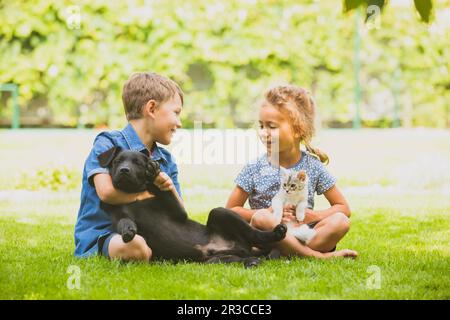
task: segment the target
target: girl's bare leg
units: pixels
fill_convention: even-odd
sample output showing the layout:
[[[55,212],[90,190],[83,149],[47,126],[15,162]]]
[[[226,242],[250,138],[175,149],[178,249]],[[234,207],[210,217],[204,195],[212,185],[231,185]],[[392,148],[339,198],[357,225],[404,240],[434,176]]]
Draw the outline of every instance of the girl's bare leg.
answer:
[[[317,224],[314,228],[318,233],[307,243],[307,246],[314,250],[322,252],[328,252],[334,249],[339,241],[343,238],[348,231],[350,227],[350,220],[345,214],[338,212],[324,219]]]
[[[275,244],[275,247],[279,249],[282,255],[287,256],[291,256],[295,255],[300,256],[308,256],[320,258],[329,258],[334,256],[351,257],[356,257],[357,253],[352,250],[342,250],[335,252],[329,252],[323,253],[313,249],[308,246],[304,245],[300,242],[295,237],[288,233],[284,239]],[[270,211],[262,209],[256,212],[252,218],[251,225],[259,229],[264,230],[271,230],[279,223],[275,219],[273,215]]]

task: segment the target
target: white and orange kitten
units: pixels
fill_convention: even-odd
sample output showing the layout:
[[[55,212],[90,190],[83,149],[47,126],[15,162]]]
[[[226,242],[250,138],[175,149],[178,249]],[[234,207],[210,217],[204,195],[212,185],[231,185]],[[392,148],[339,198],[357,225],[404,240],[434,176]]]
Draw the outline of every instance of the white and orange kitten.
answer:
[[[283,214],[283,208],[287,205],[293,205],[296,207],[295,214],[298,221],[303,222],[305,215],[305,210],[308,204],[308,177],[305,170],[302,170],[298,172],[288,170],[280,166],[281,174],[281,184],[280,189],[276,195],[272,198],[272,204],[273,212],[277,221],[281,222]],[[310,228],[307,224],[303,224],[300,226],[294,226],[294,222],[290,222],[287,224],[288,228],[288,232],[304,243],[308,243],[316,234],[316,230]]]

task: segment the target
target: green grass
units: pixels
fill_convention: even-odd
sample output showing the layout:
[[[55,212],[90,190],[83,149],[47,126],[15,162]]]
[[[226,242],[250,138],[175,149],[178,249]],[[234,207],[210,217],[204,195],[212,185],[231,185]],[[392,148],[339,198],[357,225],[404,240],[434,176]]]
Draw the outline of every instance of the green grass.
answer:
[[[73,230],[79,203],[78,190],[59,192],[46,191],[28,192],[19,190],[7,191],[14,178],[8,170],[0,189],[0,299],[450,299],[450,256],[450,198],[445,188],[405,189],[387,182],[374,187],[363,183],[365,177],[354,174],[345,179],[350,183],[342,188],[352,207],[351,230],[337,247],[355,249],[360,253],[357,260],[332,259],[327,261],[301,258],[266,261],[258,268],[247,270],[240,265],[203,265],[191,263],[170,264],[164,263],[139,264],[112,262],[102,258],[77,259],[73,257]],[[194,219],[204,222],[210,209],[224,204],[232,186],[233,171],[206,169],[207,174],[193,167],[186,166],[181,181],[188,210]],[[8,142],[0,138],[3,151],[9,151],[8,159],[3,158],[0,163],[15,169],[31,160],[23,146],[10,143],[19,137],[8,132]],[[49,161],[41,152],[39,146],[49,144],[69,150],[60,135],[52,138],[49,134],[43,142],[31,139],[35,145],[23,144],[35,150],[37,163]],[[70,266],[80,267],[80,289],[69,289],[67,283],[71,275],[67,271]],[[367,285],[374,266],[380,270],[381,280],[379,290]],[[345,176],[348,169],[337,160],[337,175]],[[377,170],[390,170],[390,160],[378,162]],[[79,136],[67,134],[68,141],[78,143],[85,133]],[[318,209],[326,207],[326,201],[320,197],[316,200]],[[366,162],[375,162],[366,152]],[[362,164],[354,169],[361,174]],[[338,153],[332,156],[338,160],[342,155]],[[387,160],[396,157],[385,153]],[[395,138],[391,144],[400,143]],[[31,170],[33,164],[24,166]],[[361,138],[353,135],[355,141]],[[349,132],[347,139],[353,138]],[[51,150],[46,145],[43,150]],[[76,152],[70,149],[69,155]]]
[[[1,200],[2,215],[0,219],[0,299],[228,299],[450,299],[450,284],[448,273],[450,269],[449,248],[449,215],[450,201],[437,195],[427,195],[427,201],[420,201],[415,196],[405,196],[400,202],[396,197],[387,195],[376,198],[358,197],[354,207],[351,230],[337,248],[354,248],[361,255],[355,260],[332,260],[324,261],[297,258],[289,260],[267,261],[256,269],[248,270],[239,265],[202,265],[190,263],[173,265],[168,263],[138,264],[111,262],[101,258],[77,259],[73,257],[73,226],[78,202],[76,193],[46,193],[46,200],[38,204],[26,194],[14,200]],[[81,273],[80,290],[68,289],[67,284],[70,274],[66,272],[71,265],[79,266]],[[367,287],[371,266],[377,266],[381,272],[380,290]],[[194,195],[190,202],[207,201],[206,206],[211,207],[220,200],[220,195],[206,200]],[[204,221],[206,214],[202,209],[191,205],[190,211],[201,213],[194,216],[197,220]],[[384,203],[378,209],[370,205],[374,201]]]

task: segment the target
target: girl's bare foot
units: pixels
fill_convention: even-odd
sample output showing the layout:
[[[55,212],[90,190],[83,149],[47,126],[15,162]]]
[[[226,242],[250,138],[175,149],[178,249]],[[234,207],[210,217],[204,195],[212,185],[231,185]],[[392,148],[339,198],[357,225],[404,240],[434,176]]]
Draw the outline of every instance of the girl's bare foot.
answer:
[[[340,250],[333,252],[331,252],[326,254],[326,258],[338,257],[347,258],[351,258],[355,259],[358,255],[358,254],[356,251],[348,249],[342,249],[344,250]]]

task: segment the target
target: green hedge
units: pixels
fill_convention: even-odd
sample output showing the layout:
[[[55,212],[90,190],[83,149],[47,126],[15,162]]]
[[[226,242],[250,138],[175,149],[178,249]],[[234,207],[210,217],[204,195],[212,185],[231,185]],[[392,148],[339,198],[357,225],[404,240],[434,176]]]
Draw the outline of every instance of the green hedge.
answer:
[[[179,82],[186,93],[183,123],[189,128],[196,119],[218,127],[246,126],[254,120],[254,105],[268,86],[282,82],[291,82],[312,89],[320,108],[320,117],[325,122],[345,123],[353,118],[353,60],[354,10],[345,14],[342,3],[335,1],[301,1],[295,0],[273,1],[192,1],[126,1],[62,1],[34,0],[0,2],[0,83],[14,83],[20,86],[20,102],[23,119],[39,117],[44,122],[68,126],[96,126],[106,124],[113,127],[123,126],[124,119],[120,96],[122,84],[133,71],[150,70],[164,74]],[[435,4],[436,19],[430,24],[422,23],[413,5],[401,7],[391,4],[384,9],[378,30],[362,27],[361,76],[363,91],[362,118],[370,121],[393,118],[394,87],[398,92],[398,101],[401,107],[400,116],[404,124],[444,127],[449,126],[449,71],[450,49],[445,18],[450,2],[446,0]],[[0,103],[0,119],[11,119],[10,99],[3,93]],[[395,69],[400,71],[397,77],[393,76]]]

